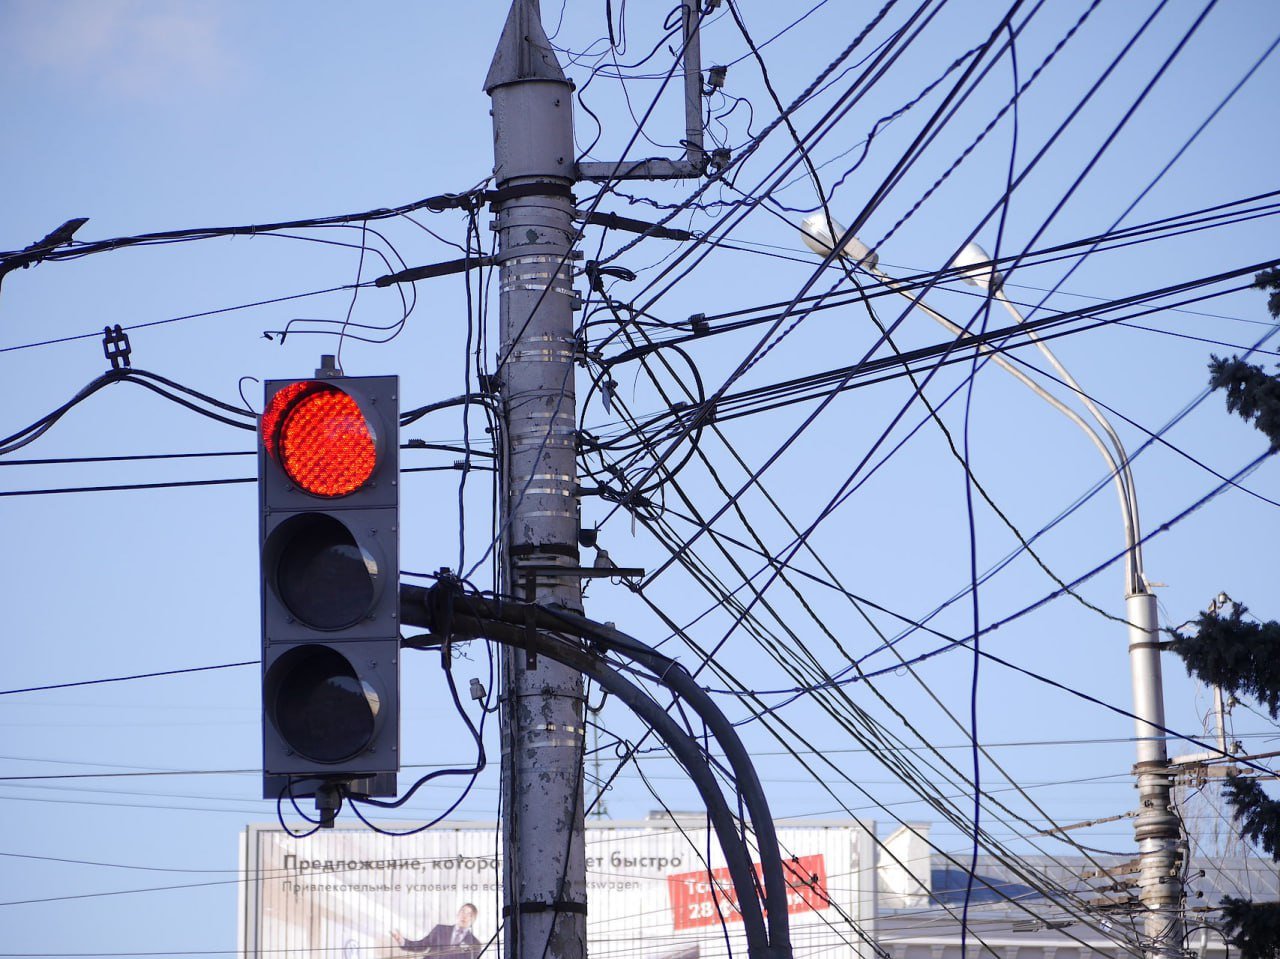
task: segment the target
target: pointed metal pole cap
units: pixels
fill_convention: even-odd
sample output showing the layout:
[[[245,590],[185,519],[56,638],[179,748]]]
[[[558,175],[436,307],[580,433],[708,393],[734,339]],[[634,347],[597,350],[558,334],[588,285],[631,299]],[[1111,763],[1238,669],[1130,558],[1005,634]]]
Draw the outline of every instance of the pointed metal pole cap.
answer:
[[[505,84],[534,80],[569,83],[542,27],[538,0],[513,0],[504,28],[484,83],[484,89],[491,94],[494,89]]]

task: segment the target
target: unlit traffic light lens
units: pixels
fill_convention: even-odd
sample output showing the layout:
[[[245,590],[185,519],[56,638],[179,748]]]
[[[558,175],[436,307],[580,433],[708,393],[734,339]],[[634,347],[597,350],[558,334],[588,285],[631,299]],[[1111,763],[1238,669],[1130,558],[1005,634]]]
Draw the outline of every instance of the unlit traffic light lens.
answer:
[[[309,644],[292,649],[273,664],[267,680],[274,706],[273,720],[284,742],[297,753],[314,761],[326,763],[342,762],[366,749],[374,738],[381,701],[377,691],[360,679],[351,663],[333,648]]]
[[[353,397],[335,387],[314,381],[304,381],[289,386],[275,394],[262,419],[263,442],[296,486],[312,495],[329,498],[349,495],[368,482],[377,464],[376,440],[372,428]]]
[[[350,627],[365,618],[374,604],[379,569],[377,560],[360,547],[349,528],[332,516],[322,513],[307,513],[298,516],[281,525],[273,535],[272,540],[276,553],[274,585],[281,602],[297,620],[315,629],[332,631]]]

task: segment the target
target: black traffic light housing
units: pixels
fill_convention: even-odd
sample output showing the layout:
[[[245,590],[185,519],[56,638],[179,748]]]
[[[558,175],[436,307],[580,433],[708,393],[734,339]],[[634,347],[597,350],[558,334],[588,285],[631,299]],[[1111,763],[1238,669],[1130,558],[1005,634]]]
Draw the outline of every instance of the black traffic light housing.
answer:
[[[336,377],[321,369],[315,379],[266,381],[259,439],[260,537],[263,654],[262,673],[264,798],[318,795],[338,783],[355,795],[395,795],[399,757],[399,609],[398,588],[399,424],[398,377]]]

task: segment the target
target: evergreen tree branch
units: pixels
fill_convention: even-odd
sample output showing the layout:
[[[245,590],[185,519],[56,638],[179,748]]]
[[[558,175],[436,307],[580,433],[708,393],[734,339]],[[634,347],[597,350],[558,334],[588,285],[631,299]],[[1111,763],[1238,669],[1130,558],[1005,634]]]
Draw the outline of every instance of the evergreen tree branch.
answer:
[[[1259,623],[1243,621],[1246,607],[1236,604],[1228,617],[1209,612],[1202,613],[1196,622],[1197,632],[1192,636],[1176,635],[1168,647],[1181,658],[1189,674],[1208,685],[1220,687],[1234,694],[1247,694],[1267,707],[1273,720],[1280,715],[1280,623],[1273,621]]]
[[[1212,354],[1209,365],[1211,389],[1225,389],[1228,412],[1238,413],[1246,422],[1250,422],[1270,439],[1271,450],[1280,450],[1280,378],[1266,373],[1261,366],[1248,363],[1236,356],[1225,359]],[[1273,319],[1280,319],[1280,269],[1269,269],[1256,274],[1253,284],[1254,288],[1270,291],[1268,310]]]
[[[1256,779],[1237,775],[1230,775],[1223,789],[1223,798],[1232,809],[1233,818],[1241,824],[1242,835],[1259,846],[1274,860],[1280,859],[1280,802],[1268,796]]]
[[[1259,903],[1232,897],[1225,897],[1222,902],[1223,933],[1229,942],[1240,950],[1240,959],[1280,959],[1280,902]]]
[[[1255,276],[1253,288],[1273,291],[1268,301],[1268,309],[1273,318],[1280,319],[1280,269],[1263,270]]]

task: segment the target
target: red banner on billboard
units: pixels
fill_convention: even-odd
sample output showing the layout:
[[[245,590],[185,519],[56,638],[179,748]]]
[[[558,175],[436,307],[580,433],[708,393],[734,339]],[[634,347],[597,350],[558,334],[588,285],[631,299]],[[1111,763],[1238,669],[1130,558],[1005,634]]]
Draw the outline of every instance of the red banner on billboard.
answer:
[[[682,930],[718,924],[722,918],[727,922],[742,922],[728,868],[721,868],[674,874],[667,876],[674,930]],[[827,878],[823,854],[790,858],[782,863],[787,886],[787,910],[789,914],[825,910],[831,906],[826,887]],[[754,866],[758,881],[763,885],[761,866],[757,862]]]

